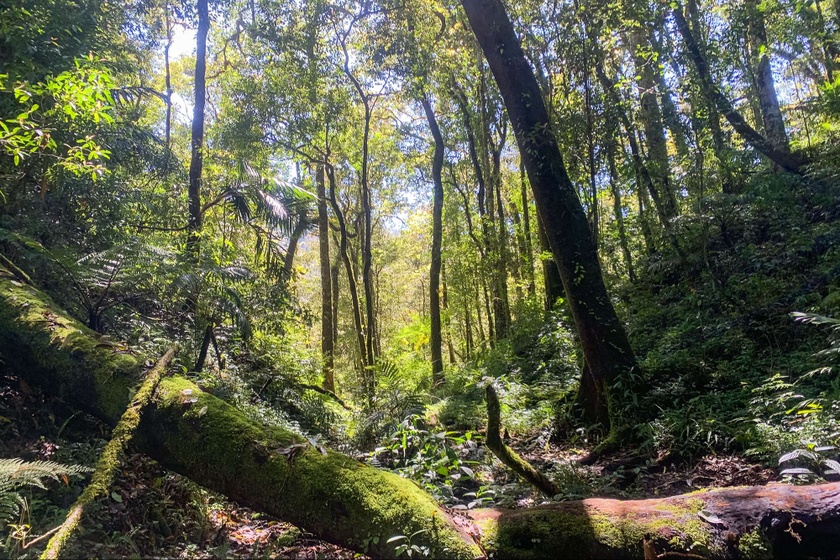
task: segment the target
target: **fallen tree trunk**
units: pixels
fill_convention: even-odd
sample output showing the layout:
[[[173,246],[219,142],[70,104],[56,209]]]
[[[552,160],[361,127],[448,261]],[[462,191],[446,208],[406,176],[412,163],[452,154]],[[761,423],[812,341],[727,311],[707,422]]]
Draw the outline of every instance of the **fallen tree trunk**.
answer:
[[[840,552],[840,482],[815,486],[797,486],[777,484],[761,487],[710,489],[671,498],[627,501],[603,499],[563,502],[517,510],[486,509],[470,511],[470,517],[480,526],[484,548],[501,558],[652,559],[661,558],[730,558],[747,559],[790,558],[815,558],[834,559]]]
[[[387,543],[389,537],[416,534],[411,543],[429,547],[432,557],[473,558],[482,554],[467,533],[427,494],[409,480],[366,465],[344,455],[312,447],[306,439],[282,429],[260,425],[220,399],[206,393],[186,378],[176,376],[162,379],[149,406],[144,412],[134,440],[138,447],[161,464],[243,504],[281,518],[328,541],[375,557],[394,558],[396,543]],[[5,365],[32,382],[114,426],[130,402],[132,390],[142,379],[143,363],[138,357],[96,336],[93,332],[58,309],[48,297],[32,287],[16,281],[11,273],[0,267],[0,354]]]
[[[144,411],[135,440],[142,450],[167,467],[237,501],[290,522],[326,540],[377,557],[395,557],[395,543],[386,543],[391,536],[416,534],[411,543],[430,547],[431,557],[474,558],[488,553],[501,558],[731,558],[810,557],[833,558],[840,550],[840,483],[803,487],[780,485],[751,488],[716,489],[658,500],[626,501],[597,499],[559,503],[519,510],[473,510],[469,515],[481,530],[482,551],[470,538],[467,519],[457,522],[414,483],[333,452],[322,452],[291,432],[258,424],[219,399],[205,393],[188,380],[177,376],[162,379],[150,406]],[[6,365],[30,381],[114,425],[131,400],[131,390],[142,378],[142,360],[103,339],[59,310],[45,294],[15,280],[12,274],[0,267],[0,355]]]
[[[111,440],[106,445],[98,461],[90,483],[81,494],[71,508],[65,520],[51,539],[41,556],[41,560],[56,560],[61,557],[62,551],[81,521],[85,510],[95,500],[107,495],[121,462],[126,448],[132,439],[140,421],[143,409],[148,405],[160,380],[167,370],[179,347],[175,345],[170,348],[146,376],[142,384],[114,429]]]

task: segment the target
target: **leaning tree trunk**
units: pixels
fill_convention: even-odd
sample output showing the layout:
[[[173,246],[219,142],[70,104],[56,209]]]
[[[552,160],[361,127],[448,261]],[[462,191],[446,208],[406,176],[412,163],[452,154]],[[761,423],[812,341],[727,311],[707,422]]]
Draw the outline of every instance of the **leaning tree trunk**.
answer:
[[[188,380],[178,375],[162,379],[156,394],[143,414],[135,439],[141,450],[168,468],[248,506],[286,520],[326,540],[375,557],[395,558],[395,543],[387,543],[390,536],[413,535],[412,543],[429,546],[433,557],[474,558],[480,551],[471,539],[435,501],[411,481],[364,464],[344,455],[312,446],[305,438],[283,429],[259,425],[227,403],[207,393]],[[10,273],[0,267],[0,350],[4,364],[29,380],[114,426],[129,404],[133,388],[142,380],[143,360],[102,338],[58,309],[50,299],[38,290],[14,280]]]
[[[392,536],[412,535],[412,544],[430,547],[431,558],[664,558],[696,557],[705,558],[834,557],[840,550],[840,483],[801,487],[787,485],[709,490],[658,500],[627,501],[596,499],[559,503],[518,510],[472,510],[468,518],[453,518],[412,482],[366,465],[341,454],[314,447],[302,437],[282,429],[263,426],[180,376],[163,378],[138,427],[134,442],[161,464],[239,502],[295,524],[321,538],[379,559],[396,557]],[[55,307],[49,298],[0,267],[0,353],[5,365],[34,383],[114,425],[130,403],[132,389],[142,380],[143,360],[102,338]],[[473,543],[472,535],[479,536],[482,548]]]
[[[604,284],[596,248],[592,241],[588,223],[574,186],[568,176],[537,81],[518,40],[501,0],[461,0],[468,19],[495,77],[511,120],[551,249],[557,262],[571,311],[587,363],[595,381],[594,388],[604,397],[610,409],[611,436],[599,452],[617,443],[618,430],[625,428],[633,411],[628,409],[629,402],[622,402],[619,393],[611,390],[613,383],[622,378],[629,379],[637,364],[624,329],[615,312]]]
[[[712,79],[708,64],[695,39],[686,20],[679,2],[675,2],[672,8],[672,12],[678,30],[682,36],[687,50],[696,70],[703,94],[723,115],[738,134],[751,146],[779,167],[791,173],[801,175],[805,174],[805,166],[811,162],[805,155],[780,148],[767,138],[751,127],[722,92],[719,87]]]

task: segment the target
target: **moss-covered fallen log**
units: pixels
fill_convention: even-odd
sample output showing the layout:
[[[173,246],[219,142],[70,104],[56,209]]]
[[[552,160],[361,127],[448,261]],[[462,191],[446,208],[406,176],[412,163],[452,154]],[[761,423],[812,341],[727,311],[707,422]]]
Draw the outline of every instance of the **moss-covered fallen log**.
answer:
[[[42,560],[55,560],[61,557],[63,549],[76,530],[86,509],[96,500],[107,495],[110,489],[126,448],[133,438],[138,427],[143,409],[149,404],[157,386],[175,356],[178,346],[171,347],[148,373],[113,431],[111,439],[106,445],[98,460],[91,481],[71,507],[65,520],[51,539],[40,558]]]
[[[840,482],[815,486],[797,486],[777,484],[761,487],[722,488],[705,490],[664,499],[636,500],[591,499],[572,502],[563,502],[517,510],[484,509],[470,512],[470,516],[480,526],[484,548],[501,558],[653,559],[658,558],[731,558],[756,560],[774,558],[836,558],[840,552]]]
[[[379,557],[394,557],[394,543],[386,543],[391,536],[417,534],[411,542],[431,547],[431,556],[470,558],[488,553],[500,558],[834,558],[840,551],[840,483],[803,487],[775,485],[766,487],[717,489],[659,500],[627,501],[597,499],[560,503],[520,510],[475,510],[469,514],[481,530],[483,551],[473,543],[464,527],[437,506],[434,500],[411,482],[330,451],[324,454],[291,432],[254,423],[228,404],[204,392],[188,380],[177,376],[161,379],[153,401],[143,415],[135,440],[141,449],[166,466],[240,502],[293,523],[329,541]],[[132,391],[142,378],[142,360],[101,338],[57,309],[49,298],[0,269],[0,358],[26,379],[113,424],[130,402]]]
[[[412,482],[331,451],[321,452],[295,433],[254,423],[233,407],[205,392],[188,380],[177,376],[161,379],[155,396],[144,413],[134,440],[141,449],[167,467],[241,503],[291,522],[323,539],[377,557],[394,557],[396,543],[387,543],[391,536],[416,534],[411,542],[429,547],[434,557],[475,558],[481,552],[466,533],[435,501]],[[58,309],[47,296],[0,268],[0,356],[5,364],[23,377],[115,426],[131,399],[132,393],[142,378],[143,360],[100,337]]]

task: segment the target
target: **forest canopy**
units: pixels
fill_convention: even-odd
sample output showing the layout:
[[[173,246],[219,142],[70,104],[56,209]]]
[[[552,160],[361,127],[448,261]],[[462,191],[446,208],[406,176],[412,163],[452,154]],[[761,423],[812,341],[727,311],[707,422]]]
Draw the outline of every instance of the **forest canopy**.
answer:
[[[0,18],[0,546],[9,558],[131,557],[540,557],[561,552],[594,558],[834,558],[840,551],[840,383],[837,376],[840,332],[840,3],[821,0],[543,1],[465,0],[4,0]]]

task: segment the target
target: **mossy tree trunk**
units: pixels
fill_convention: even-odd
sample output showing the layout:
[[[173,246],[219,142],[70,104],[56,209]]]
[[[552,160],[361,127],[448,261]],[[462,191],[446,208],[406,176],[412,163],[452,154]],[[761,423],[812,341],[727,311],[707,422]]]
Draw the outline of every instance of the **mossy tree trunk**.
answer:
[[[396,543],[386,543],[391,536],[419,534],[412,539],[413,544],[429,546],[433,557],[474,558],[481,552],[471,539],[433,499],[411,481],[364,464],[342,454],[316,449],[306,439],[286,430],[259,425],[222,400],[204,392],[190,381],[179,376],[163,378],[139,425],[135,440],[140,449],[168,468],[248,506],[286,520],[330,542],[377,557],[394,558]],[[0,356],[5,364],[35,384],[84,409],[114,426],[130,402],[131,390],[142,380],[143,360],[106,341],[63,312],[43,293],[19,281],[0,267]]]
[[[716,489],[658,500],[628,501],[593,499],[511,511],[488,509],[469,512],[476,529],[464,518],[457,522],[414,483],[333,452],[322,452],[291,432],[254,423],[230,405],[202,391],[189,380],[176,376],[162,379],[134,437],[141,449],[170,469],[244,504],[284,519],[331,542],[377,557],[394,558],[394,545],[386,542],[392,536],[417,534],[411,542],[430,547],[431,557],[473,558],[490,554],[498,558],[626,558],[671,557],[674,552],[686,552],[707,558],[834,557],[840,550],[840,483],[801,487],[782,485],[752,488]],[[132,388],[142,380],[143,360],[106,341],[58,309],[49,298],[0,267],[0,355],[6,365],[35,383],[114,425],[129,404]],[[483,551],[468,536],[479,528]]]
[[[557,503],[520,510],[475,510],[469,513],[481,530],[484,549],[495,557],[510,559],[568,558],[585,559],[725,558],[750,559],[791,558],[835,558],[840,550],[840,482],[818,486],[771,485],[764,487],[710,489],[671,498],[630,501],[599,499]]]

